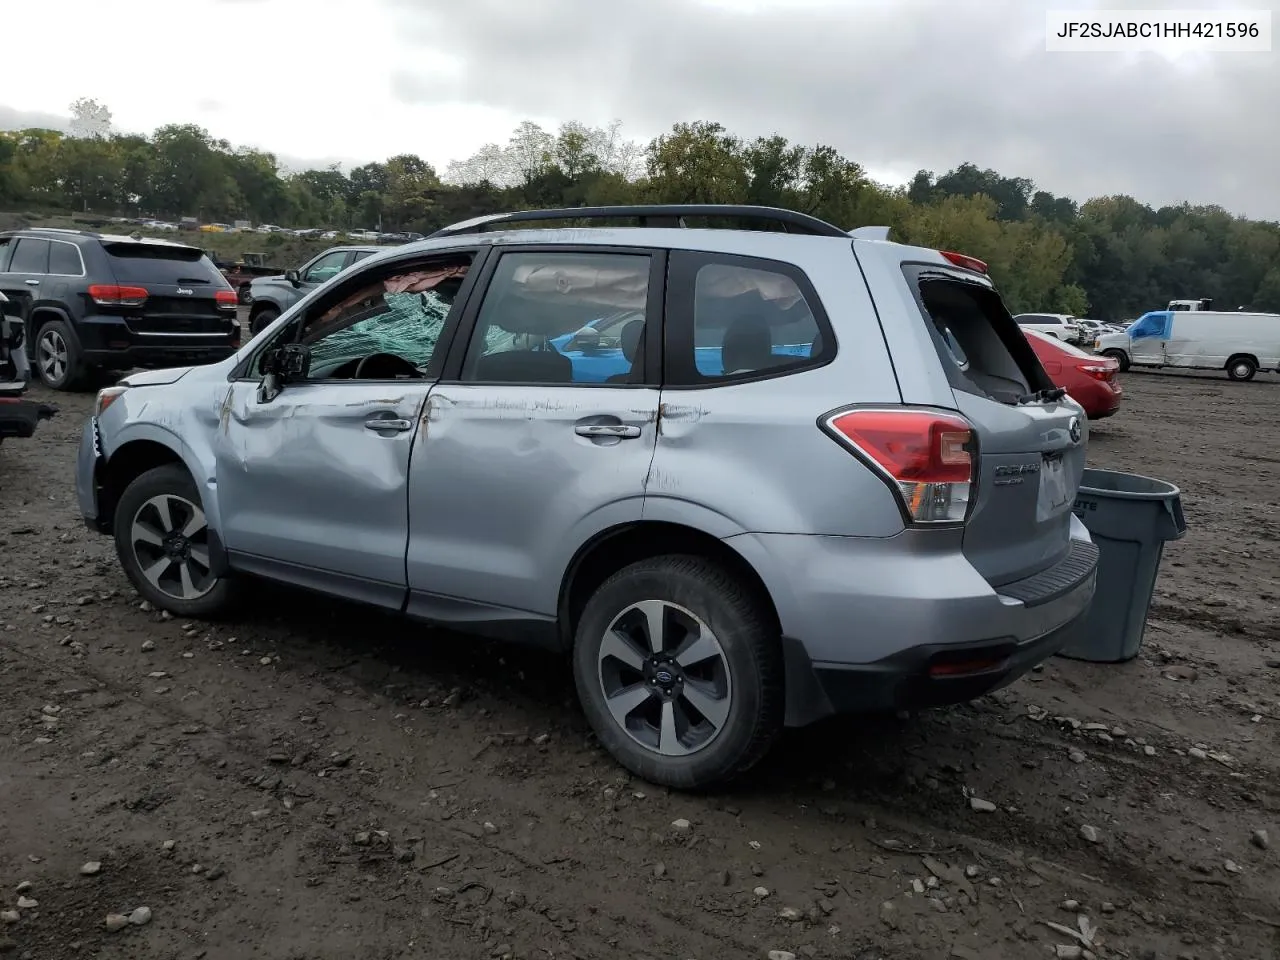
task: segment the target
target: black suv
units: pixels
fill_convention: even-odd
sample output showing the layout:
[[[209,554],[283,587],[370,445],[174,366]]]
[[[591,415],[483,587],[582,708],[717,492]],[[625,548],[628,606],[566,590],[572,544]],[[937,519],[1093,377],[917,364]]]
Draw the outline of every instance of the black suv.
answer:
[[[232,354],[241,343],[236,293],[208,257],[198,248],[163,240],[47,228],[0,232],[0,291],[20,305],[20,315],[27,317],[27,353],[39,379],[49,387],[60,390],[76,389],[93,370],[120,371],[143,367],[164,367],[215,362]]]

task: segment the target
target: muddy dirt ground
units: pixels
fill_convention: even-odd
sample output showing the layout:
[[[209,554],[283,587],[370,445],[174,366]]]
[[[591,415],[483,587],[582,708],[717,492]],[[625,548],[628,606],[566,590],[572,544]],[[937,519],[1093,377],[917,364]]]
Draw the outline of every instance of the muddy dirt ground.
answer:
[[[1092,463],[1170,479],[1181,486],[1190,534],[1168,547],[1142,657],[1118,667],[1054,660],[1008,689],[970,705],[900,720],[846,721],[794,733],[743,784],[712,798],[674,794],[626,777],[590,738],[564,665],[522,650],[482,644],[323,599],[268,589],[248,618],[218,627],[166,618],[142,605],[117,567],[111,542],[80,525],[71,482],[76,443],[91,397],[58,395],[63,413],[30,441],[5,443],[0,460],[0,909],[0,950],[21,958],[549,958],[785,958],[1018,960],[1037,957],[1268,958],[1280,956],[1280,582],[1280,384],[1130,373],[1121,415],[1093,428]],[[150,921],[108,931],[106,917],[149,907]]]

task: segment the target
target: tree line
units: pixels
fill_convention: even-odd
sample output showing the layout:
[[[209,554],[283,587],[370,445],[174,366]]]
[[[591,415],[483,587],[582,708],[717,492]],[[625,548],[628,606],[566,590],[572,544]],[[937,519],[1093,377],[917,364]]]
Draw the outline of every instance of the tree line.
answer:
[[[942,174],[922,170],[903,188],[873,183],[862,166],[830,146],[796,144],[780,136],[743,139],[714,122],[679,123],[644,146],[623,137],[619,123],[597,128],[570,121],[554,132],[525,121],[505,144],[491,144],[439,172],[417,155],[404,154],[344,171],[337,167],[289,172],[270,152],[235,146],[192,124],[167,125],[146,136],[110,132],[110,111],[90,100],[73,103],[71,134],[41,128],[0,133],[0,210],[198,218],[206,222],[243,220],[300,227],[356,228],[427,232],[452,222],[507,209],[655,202],[746,203],[793,208],[845,227],[888,224],[893,239],[962,252],[985,260],[1012,310],[1068,313],[1105,320],[1129,319],[1176,298],[1212,297],[1220,307],[1280,311],[1280,224],[1238,218],[1218,207],[1185,204],[1155,209],[1127,196],[1098,197],[1081,204],[1036,188],[1034,182],[965,163]]]

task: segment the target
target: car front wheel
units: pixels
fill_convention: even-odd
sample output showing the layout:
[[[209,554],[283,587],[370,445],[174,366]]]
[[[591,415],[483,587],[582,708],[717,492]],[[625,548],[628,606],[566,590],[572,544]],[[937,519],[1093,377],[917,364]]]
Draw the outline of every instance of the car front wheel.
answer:
[[[142,597],[157,607],[183,617],[212,617],[227,609],[233,598],[233,582],[212,572],[210,532],[198,490],[184,467],[173,464],[150,469],[133,480],[126,488],[115,509],[114,536],[117,553],[126,575]]]
[[[590,599],[575,631],[574,678],[588,721],[605,748],[629,771],[654,783],[682,789],[701,789],[719,785],[750,768],[763,757],[781,729],[784,704],[783,673],[778,633],[770,618],[737,577],[712,561],[688,555],[670,555],[638,562],[611,576]]]

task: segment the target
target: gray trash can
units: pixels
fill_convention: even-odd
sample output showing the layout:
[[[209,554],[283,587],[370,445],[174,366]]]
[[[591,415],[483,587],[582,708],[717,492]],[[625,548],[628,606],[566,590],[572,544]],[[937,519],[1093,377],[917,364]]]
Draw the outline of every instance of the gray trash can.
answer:
[[[1090,610],[1073,631],[1073,638],[1059,654],[1068,658],[1096,662],[1121,662],[1134,658],[1139,652],[1165,542],[1184,537],[1186,529],[1178,487],[1168,482],[1133,474],[1086,468],[1073,510],[1089,531],[1100,552],[1095,596]]]

